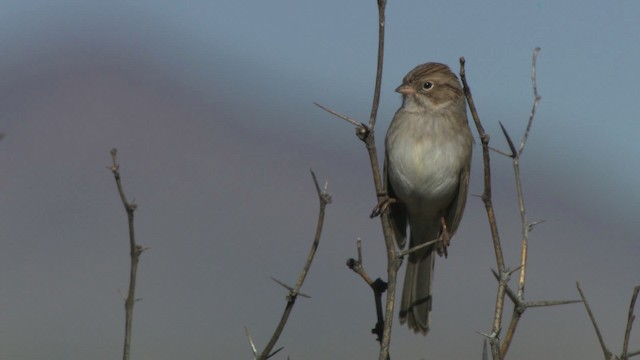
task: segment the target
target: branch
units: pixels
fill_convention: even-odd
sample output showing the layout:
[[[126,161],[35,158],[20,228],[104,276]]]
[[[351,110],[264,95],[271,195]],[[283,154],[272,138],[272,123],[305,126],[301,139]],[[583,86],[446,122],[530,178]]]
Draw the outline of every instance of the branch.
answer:
[[[576,282],[576,285],[588,314],[594,328],[602,349],[604,356],[604,360],[608,360],[612,359],[612,354],[607,347],[605,343],[597,323],[587,300],[580,286],[579,282]]]
[[[375,281],[371,280],[371,279],[364,269],[361,248],[361,240],[357,239],[357,246],[358,260],[351,258],[347,260],[347,266],[358,275],[369,285],[372,290],[374,298],[377,319],[375,327],[370,331],[376,335],[376,340],[382,345],[384,333],[384,314],[382,308],[382,294],[388,289],[388,284],[378,277]]]
[[[140,255],[146,249],[136,243],[134,227],[134,215],[137,205],[128,201],[125,194],[121,181],[119,166],[117,159],[117,148],[111,149],[112,163],[111,170],[114,176],[119,194],[126,212],[127,213],[129,233],[130,251],[130,274],[128,294],[125,300],[125,336],[123,350],[123,360],[128,360],[130,356],[130,352],[132,332],[132,328],[133,308],[135,303],[138,299],[135,298],[135,293],[137,274],[137,269]]]
[[[537,58],[538,54],[541,49],[540,47],[535,47],[532,57],[532,71],[531,75],[534,100],[529,119],[527,126],[522,138],[519,150],[519,156],[521,156],[527,141],[533,120],[535,116],[536,110],[541,98],[538,94],[537,89],[537,81],[536,74],[537,62]]]
[[[368,153],[377,199],[378,205],[387,197],[383,183],[378,158],[378,154],[375,143],[375,126],[379,104],[384,54],[385,22],[385,14],[386,0],[377,0],[378,10],[378,50],[375,86],[370,117],[368,126],[318,104],[316,105],[336,116],[356,126],[356,134],[359,139],[364,142]],[[388,212],[383,212],[380,217],[387,254],[387,269],[388,283],[383,336],[380,346],[379,360],[387,360],[389,356],[389,349],[395,304],[395,294],[397,283],[397,273],[402,261],[397,256],[394,240],[394,236],[390,225]]]
[[[628,353],[628,347],[630,335],[632,327],[632,324],[635,319],[634,311],[635,305],[638,295],[640,291],[640,286],[636,286],[633,291],[628,313],[627,325],[626,326],[622,352],[621,357],[622,360],[626,360],[631,356]]]
[[[527,264],[528,246],[528,236],[534,226],[542,222],[541,220],[531,222],[527,221],[520,169],[520,159],[527,141],[532,125],[537,107],[541,99],[537,92],[536,63],[540,48],[535,48],[532,57],[532,84],[534,100],[527,125],[518,150],[505,127],[500,121],[499,125],[509,148],[509,152],[500,151],[489,146],[489,137],[485,132],[477,113],[470,89],[466,80],[465,67],[465,59],[460,57],[460,75],[465,95],[482,144],[484,171],[484,192],[482,197],[488,217],[491,230],[498,269],[498,273],[493,272],[498,282],[498,289],[492,329],[492,333],[488,337],[491,345],[493,360],[499,360],[505,358],[520,319],[525,310],[530,307],[540,307],[574,303],[579,301],[572,300],[525,302],[524,297]],[[522,241],[520,263],[518,267],[519,272],[518,289],[516,294],[507,286],[507,282],[512,272],[506,270],[491,197],[491,186],[490,153],[491,149],[512,159],[518,204],[522,230]],[[498,336],[500,332],[504,306],[504,299],[506,293],[514,304],[514,308],[510,323],[502,345],[500,347]]]
[[[522,139],[519,152],[517,151],[513,142],[504,126],[500,122],[500,126],[508,144],[511,152],[517,197],[522,230],[522,238],[520,268],[517,297],[519,305],[524,302],[524,295],[527,265],[528,245],[528,236],[533,225],[527,221],[520,169],[520,157],[525,147],[529,132],[531,128],[536,109],[541,99],[537,92],[536,69],[536,60],[541,48],[537,48],[533,51],[532,58],[532,83],[534,98],[532,109],[525,132]],[[505,357],[510,345],[522,313],[526,310],[526,307],[516,307],[513,312],[509,327],[501,351],[503,359]]]
[[[315,174],[311,169],[311,173],[315,186],[320,204],[315,236],[312,246],[302,270],[294,287],[290,287],[275,279],[271,278],[289,290],[289,292],[286,298],[287,302],[280,321],[269,342],[261,353],[255,359],[265,360],[273,356],[283,348],[280,348],[273,352],[272,351],[280,336],[287,322],[296,300],[297,296],[301,296],[308,297],[308,296],[300,293],[300,290],[308,273],[318,247],[321,236],[325,214],[325,208],[331,201],[331,196],[327,191],[327,182],[322,190],[320,187]],[[254,349],[255,347],[252,343]]]
[[[384,55],[385,23],[385,14],[386,0],[377,0],[378,10],[378,23],[379,27],[378,36],[378,48],[376,78],[374,90],[374,95],[369,123],[369,133],[361,132],[356,134],[365,142],[371,165],[372,172],[378,203],[386,197],[385,189],[382,182],[375,143],[374,131],[379,103],[381,88],[382,74]],[[397,282],[397,274],[400,267],[401,263],[396,253],[394,238],[389,218],[389,212],[385,212],[380,216],[387,254],[387,295],[385,311],[385,317],[383,337],[380,348],[379,356],[379,360],[387,360],[390,358],[389,353],[395,306],[395,298]]]
[[[465,63],[464,57],[460,57],[460,76],[464,93],[482,145],[482,151],[484,175],[484,190],[482,197],[490,226],[498,271],[501,274],[505,274],[505,264],[494,210],[492,202],[491,175],[490,159],[489,136],[484,130],[475,106],[470,88],[466,80]],[[501,275],[499,282],[493,321],[492,332],[488,337],[491,347],[492,355],[494,360],[499,360],[501,359],[498,335],[500,333],[504,302],[506,283]]]

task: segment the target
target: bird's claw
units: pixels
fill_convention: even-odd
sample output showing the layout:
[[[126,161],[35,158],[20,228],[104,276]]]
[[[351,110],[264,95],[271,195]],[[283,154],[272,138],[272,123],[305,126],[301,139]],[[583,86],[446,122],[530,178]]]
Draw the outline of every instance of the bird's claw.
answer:
[[[370,214],[370,218],[374,218],[381,215],[382,214],[386,211],[391,204],[396,202],[396,198],[391,198],[389,197],[385,194],[374,208]]]
[[[445,255],[445,259],[448,255],[447,249],[450,244],[451,237],[448,231],[446,223],[444,217],[440,218],[442,228],[441,229],[441,233],[440,238],[436,246],[437,253],[441,256]]]

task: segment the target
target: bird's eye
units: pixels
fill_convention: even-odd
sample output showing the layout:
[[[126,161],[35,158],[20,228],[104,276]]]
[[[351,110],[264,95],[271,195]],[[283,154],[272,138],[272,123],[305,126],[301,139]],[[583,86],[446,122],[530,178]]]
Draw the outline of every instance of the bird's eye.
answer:
[[[433,83],[431,82],[424,82],[422,86],[423,90],[431,90],[429,89],[433,88]]]

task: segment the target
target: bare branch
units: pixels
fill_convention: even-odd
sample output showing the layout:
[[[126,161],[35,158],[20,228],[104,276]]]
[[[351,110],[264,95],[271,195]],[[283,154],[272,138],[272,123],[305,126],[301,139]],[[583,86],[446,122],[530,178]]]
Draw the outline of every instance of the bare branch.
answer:
[[[384,53],[385,25],[385,14],[386,0],[377,0],[378,8],[378,49],[376,77],[372,107],[368,128],[364,131],[360,129],[356,130],[358,137],[365,143],[369,157],[377,197],[379,202],[386,196],[382,180],[375,141],[375,132],[374,132],[380,96]],[[390,343],[395,305],[395,297],[397,282],[397,273],[401,263],[396,253],[394,237],[390,224],[388,212],[384,212],[380,217],[387,253],[387,280],[386,287],[387,292],[386,305],[384,313],[384,328],[382,340],[380,344],[379,360],[388,360]],[[382,315],[378,311],[378,316]]]
[[[524,305],[526,308],[535,307],[544,307],[562,305],[580,303],[583,301],[581,300],[551,300],[549,301],[535,301],[525,302]]]
[[[482,197],[491,231],[496,260],[498,271],[502,275],[505,271],[505,264],[494,210],[492,200],[490,156],[489,151],[489,136],[484,130],[474,103],[472,94],[466,78],[465,63],[464,57],[460,57],[460,76],[463,86],[463,90],[482,145],[482,152],[484,175],[484,190]],[[502,360],[499,342],[497,335],[500,331],[503,311],[506,283],[501,278],[498,288],[492,328],[492,335],[490,343],[492,352],[492,356],[494,360]]]
[[[534,49],[532,57],[532,71],[531,75],[534,100],[528,123],[520,145],[519,154],[520,156],[523,153],[528,137],[535,114],[536,110],[541,98],[538,94],[537,89],[537,79],[536,75],[537,59],[539,53],[542,48],[538,47]]]
[[[134,303],[140,300],[135,298],[135,292],[137,276],[137,269],[140,255],[146,249],[136,243],[134,225],[134,212],[137,208],[137,205],[128,201],[125,194],[121,180],[119,165],[117,161],[117,149],[113,148],[110,153],[112,157],[112,163],[111,170],[114,176],[119,194],[127,215],[128,220],[130,251],[130,272],[128,293],[125,299],[125,334],[123,350],[123,360],[128,360],[130,356],[130,352],[132,332],[132,324]]]
[[[369,128],[373,129],[375,126],[381,90],[381,83],[383,67],[384,53],[385,29],[385,14],[386,0],[377,0],[378,6],[378,13],[379,17],[378,22],[379,26],[378,39],[378,50],[376,74],[376,78],[374,88],[374,93],[369,122]]]
[[[612,358],[612,354],[607,347],[605,343],[601,333],[594,316],[592,312],[588,302],[580,286],[579,282],[576,282],[576,285],[588,314],[594,328],[602,349],[604,356],[604,360],[609,360]]]
[[[372,290],[375,302],[376,316],[377,319],[375,327],[371,331],[376,335],[376,339],[381,345],[383,341],[385,317],[382,308],[382,295],[388,288],[388,284],[378,277],[374,282],[368,275],[364,268],[361,247],[361,240],[357,239],[357,244],[358,260],[351,258],[347,260],[347,266],[357,274],[369,285]]]
[[[320,105],[316,105],[329,112],[356,126],[356,134],[359,139],[364,142],[369,158],[376,195],[379,205],[386,196],[381,174],[375,138],[375,126],[379,104],[384,54],[385,14],[386,0],[377,0],[378,10],[378,22],[379,28],[378,35],[378,49],[376,77],[371,113],[368,125],[363,124]],[[394,314],[397,273],[401,263],[396,254],[394,239],[387,212],[382,212],[380,217],[387,254],[387,271],[388,279],[386,304],[384,314],[385,318],[383,336],[380,346],[379,360],[387,360],[389,356],[389,347]],[[357,269],[355,260],[350,259],[348,263],[352,269]]]
[[[367,273],[364,268],[361,250],[361,241],[359,238],[357,241],[357,250],[358,258],[357,260],[352,258],[348,259],[346,265],[353,271],[360,276],[361,276],[364,281],[370,286],[372,286],[373,282]]]
[[[298,295],[308,297],[308,295],[303,295],[299,292],[302,286],[310,268],[319,244],[323,226],[326,206],[331,202],[331,196],[326,190],[326,185],[324,191],[319,187],[315,173],[311,171],[312,176],[319,200],[320,206],[314,240],[306,261],[295,285],[293,288],[273,278],[272,279],[289,290],[289,292],[286,298],[287,302],[286,306],[280,321],[269,342],[261,353],[257,357],[258,360],[264,360],[269,358],[279,352],[282,348],[272,352],[272,350],[277,342],[284,328],[295,303],[296,299]]]
[[[432,245],[441,241],[440,239],[436,239],[416,246],[411,248],[406,249],[398,252],[398,257],[401,258],[409,254],[424,248]]]
[[[526,130],[524,134],[519,151],[517,151],[514,144],[504,126],[500,123],[501,128],[511,150],[516,190],[522,230],[522,237],[520,269],[517,296],[519,306],[514,310],[508,331],[502,349],[502,357],[504,358],[509,347],[519,320],[522,314],[527,307],[524,301],[524,294],[526,278],[528,247],[528,236],[533,225],[527,221],[526,214],[521,175],[519,166],[520,162],[520,158],[530,130],[540,98],[537,93],[536,69],[536,61],[540,48],[536,48],[533,53],[532,58],[532,85],[534,89],[534,102],[533,109],[529,118]]]
[[[628,313],[628,318],[625,333],[623,345],[623,350],[621,355],[621,359],[624,360],[628,359],[629,355],[628,352],[628,348],[629,340],[633,322],[635,319],[634,311],[635,305],[638,295],[640,291],[640,286],[636,286],[633,291]]]

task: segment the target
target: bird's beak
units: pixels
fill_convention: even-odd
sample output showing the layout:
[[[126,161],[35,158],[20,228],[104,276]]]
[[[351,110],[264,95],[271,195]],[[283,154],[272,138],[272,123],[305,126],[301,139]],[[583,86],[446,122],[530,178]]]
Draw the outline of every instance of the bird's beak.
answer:
[[[415,91],[411,86],[407,85],[401,85],[395,89],[395,91],[404,95],[406,95],[415,93]]]

